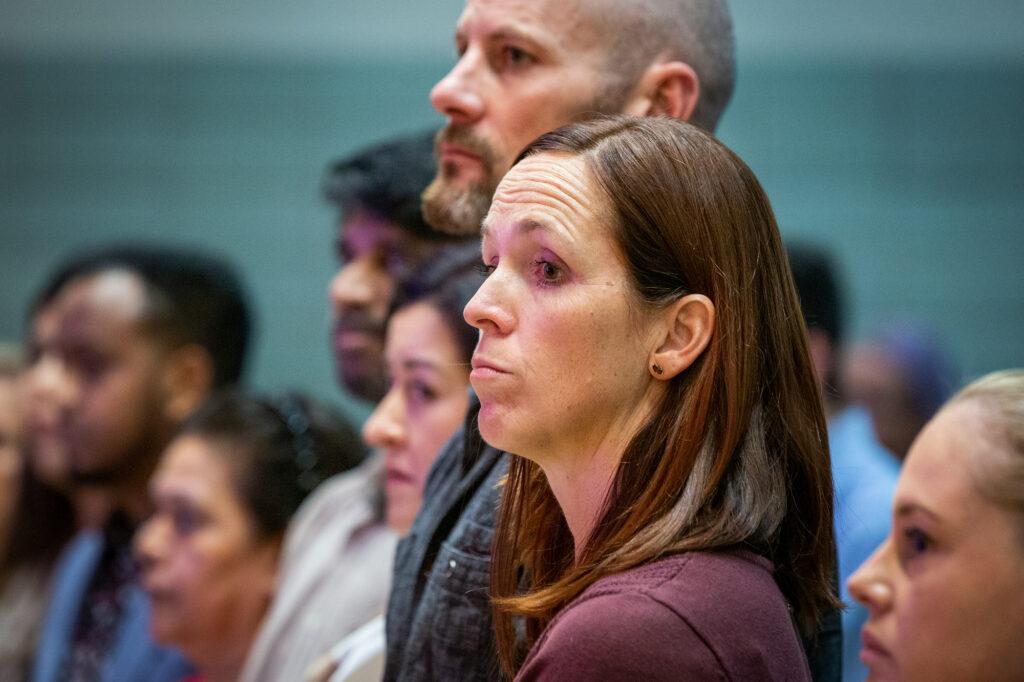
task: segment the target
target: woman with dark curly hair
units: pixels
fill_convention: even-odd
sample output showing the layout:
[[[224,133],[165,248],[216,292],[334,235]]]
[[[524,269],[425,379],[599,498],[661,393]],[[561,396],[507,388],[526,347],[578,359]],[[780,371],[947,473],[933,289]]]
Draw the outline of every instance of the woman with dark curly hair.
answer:
[[[358,439],[344,419],[305,397],[290,393],[270,398],[254,398],[232,391],[214,396],[189,419],[165,451],[150,486],[155,512],[135,537],[136,555],[140,561],[145,589],[151,600],[150,628],[155,641],[181,649],[208,682],[237,681],[256,633],[275,594],[281,545],[287,525],[305,498],[326,478],[356,466],[364,455]]]

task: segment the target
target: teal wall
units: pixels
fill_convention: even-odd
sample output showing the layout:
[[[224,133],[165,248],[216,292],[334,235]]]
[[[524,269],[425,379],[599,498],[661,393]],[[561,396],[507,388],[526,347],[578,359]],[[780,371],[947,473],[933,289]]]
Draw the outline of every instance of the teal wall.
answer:
[[[208,246],[232,258],[251,287],[260,329],[250,376],[258,387],[298,386],[339,401],[327,350],[326,283],[332,271],[332,215],[317,197],[320,174],[328,161],[367,143],[440,122],[426,99],[430,87],[451,63],[443,54],[425,58],[333,57],[329,59],[169,55],[124,58],[24,54],[0,59],[0,339],[18,338],[29,297],[61,258],[83,247],[113,239],[155,239]],[[834,249],[850,288],[852,333],[857,336],[896,314],[909,313],[932,323],[949,342],[967,376],[1024,362],[1024,74],[1024,63],[997,59],[827,60],[780,55],[741,60],[739,89],[719,133],[757,172],[774,204],[785,237],[808,237]]]

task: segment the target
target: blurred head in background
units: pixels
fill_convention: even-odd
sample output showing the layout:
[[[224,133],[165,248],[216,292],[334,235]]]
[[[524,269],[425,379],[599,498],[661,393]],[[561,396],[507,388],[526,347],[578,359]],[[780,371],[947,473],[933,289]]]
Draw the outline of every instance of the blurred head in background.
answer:
[[[363,400],[375,402],[383,396],[386,386],[383,365],[383,353],[385,321],[396,287],[414,271],[445,248],[462,240],[434,231],[423,220],[420,209],[420,195],[433,176],[432,133],[421,133],[370,147],[335,163],[329,168],[323,187],[324,197],[340,211],[336,247],[339,270],[329,284],[329,297],[333,320],[331,341],[338,380],[351,394]]]
[[[18,377],[21,370],[20,354],[14,345],[0,344],[0,566],[6,551],[8,534],[18,503],[18,492],[23,463],[22,451],[24,428],[24,413],[18,385]]]
[[[52,305],[58,317],[52,342],[46,343],[61,372],[57,403],[57,428],[72,481],[110,489],[116,498],[144,496],[146,483],[162,450],[176,428],[214,388],[236,383],[242,375],[250,328],[248,308],[240,282],[228,264],[198,252],[156,247],[114,247],[86,255],[68,265],[60,276]]]
[[[256,400],[233,391],[215,395],[189,419],[167,449],[149,487],[155,512],[139,531],[135,545],[143,573],[143,583],[152,600],[150,626],[155,641],[180,648],[208,680],[237,680],[255,635],[273,597],[282,539],[287,525],[304,499],[326,478],[356,466],[365,454],[357,435],[342,417],[296,393]]]
[[[862,660],[870,667],[872,680],[1019,680],[1024,668],[1024,496],[1024,369],[993,373],[968,386],[939,411],[916,438],[903,465],[893,505],[892,533],[849,581],[850,592],[871,614],[863,630]]]
[[[844,333],[844,298],[836,267],[831,256],[823,249],[808,243],[786,243],[786,249],[807,329],[809,347],[827,412],[832,413],[839,407],[842,400],[838,377]]]
[[[43,578],[49,578],[50,567],[75,528],[75,517],[65,486],[56,486],[38,471],[26,454],[26,445],[25,372],[19,349],[12,345],[0,344],[0,594],[4,581],[19,567],[32,567],[41,570]],[[27,628],[33,628],[35,623],[24,623]],[[6,633],[14,639],[18,636],[14,633]]]
[[[421,505],[426,476],[442,447],[461,425],[469,404],[469,364],[477,337],[476,331],[463,320],[463,309],[484,278],[478,271],[479,249],[475,243],[459,249],[450,250],[419,272],[399,288],[387,324],[385,356],[389,389],[362,429],[364,440],[383,454],[386,473],[385,517],[388,525],[401,534],[407,533]]]
[[[901,323],[890,327],[870,341],[853,347],[843,363],[841,378],[849,401],[865,406],[868,411],[880,442],[901,459],[905,457],[914,439],[926,423],[953,392],[959,381],[948,355],[936,335],[922,326],[910,323]]]

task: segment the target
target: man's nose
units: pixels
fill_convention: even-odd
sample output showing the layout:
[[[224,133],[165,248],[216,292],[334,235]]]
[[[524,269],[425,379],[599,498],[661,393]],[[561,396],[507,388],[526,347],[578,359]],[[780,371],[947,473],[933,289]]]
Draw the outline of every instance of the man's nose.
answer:
[[[485,103],[480,86],[480,56],[474,47],[464,53],[453,67],[432,89],[430,95],[431,103],[438,112],[448,118],[450,122],[460,125],[472,125],[484,115]]]
[[[341,309],[357,307],[367,307],[380,296],[380,280],[384,275],[381,267],[372,256],[367,255],[350,261],[341,268],[330,282],[329,291],[329,297],[333,306],[337,309]]]

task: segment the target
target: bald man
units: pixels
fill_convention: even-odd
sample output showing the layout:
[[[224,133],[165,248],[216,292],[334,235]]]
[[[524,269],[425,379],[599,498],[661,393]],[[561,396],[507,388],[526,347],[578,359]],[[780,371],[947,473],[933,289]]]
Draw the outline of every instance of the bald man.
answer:
[[[671,116],[714,130],[731,96],[736,75],[731,19],[723,0],[468,0],[454,32],[458,62],[431,91],[431,103],[447,119],[434,144],[439,171],[423,196],[423,216],[437,229],[456,234],[477,234],[494,190],[521,150],[540,134],[570,122],[602,113]],[[408,537],[400,542],[387,617],[386,680],[500,679],[490,618],[489,590],[490,554],[500,482],[507,469],[506,455],[484,444],[475,426],[479,403],[474,400],[464,428],[445,448],[430,474],[422,508]],[[839,680],[840,627],[837,613],[807,648],[815,680]]]

